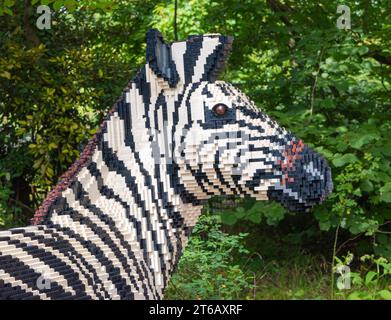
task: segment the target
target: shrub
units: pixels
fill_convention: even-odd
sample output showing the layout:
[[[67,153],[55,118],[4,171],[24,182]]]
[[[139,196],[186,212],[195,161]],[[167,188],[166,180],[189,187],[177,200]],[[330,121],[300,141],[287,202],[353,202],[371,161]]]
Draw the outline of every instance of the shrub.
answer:
[[[250,279],[235,261],[235,255],[240,253],[242,256],[250,253],[244,248],[243,241],[248,234],[242,233],[235,235],[230,235],[221,231],[221,225],[219,216],[206,214],[202,216],[193,231],[186,249],[183,254],[180,260],[177,271],[173,276],[166,292],[166,299],[238,299],[242,292],[251,288]]]

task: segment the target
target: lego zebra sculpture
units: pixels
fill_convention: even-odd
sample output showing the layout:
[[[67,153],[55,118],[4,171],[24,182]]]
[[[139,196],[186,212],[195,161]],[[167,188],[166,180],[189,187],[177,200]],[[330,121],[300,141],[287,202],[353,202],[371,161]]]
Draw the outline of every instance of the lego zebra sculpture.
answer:
[[[185,246],[192,228],[201,212],[203,202],[214,195],[232,195],[253,197],[259,200],[275,199],[290,210],[305,211],[323,200],[332,190],[331,173],[326,161],[258,109],[251,100],[233,86],[216,79],[226,60],[232,44],[232,38],[215,34],[190,37],[185,41],[166,44],[158,30],[150,30],[147,34],[146,63],[127,87],[105,119],[99,131],[89,142],[79,158],[62,177],[59,183],[49,194],[34,216],[31,226],[0,232],[0,299],[160,299]]]

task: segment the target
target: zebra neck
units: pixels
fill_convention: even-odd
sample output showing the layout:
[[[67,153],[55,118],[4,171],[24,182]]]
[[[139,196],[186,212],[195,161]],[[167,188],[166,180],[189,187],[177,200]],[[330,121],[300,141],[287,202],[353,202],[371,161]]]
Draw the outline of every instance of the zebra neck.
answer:
[[[201,207],[183,203],[179,195],[168,192],[162,187],[164,183],[155,181],[156,177],[151,177],[136,160],[134,156],[125,150],[114,151],[105,143],[100,143],[86,166],[82,168],[72,183],[62,194],[45,224],[49,227],[61,228],[65,230],[71,230],[83,239],[91,241],[110,257],[116,251],[130,250],[136,259],[136,264],[144,266],[147,273],[144,277],[151,287],[150,297],[162,297],[165,288],[187,242],[191,229],[201,212]]]

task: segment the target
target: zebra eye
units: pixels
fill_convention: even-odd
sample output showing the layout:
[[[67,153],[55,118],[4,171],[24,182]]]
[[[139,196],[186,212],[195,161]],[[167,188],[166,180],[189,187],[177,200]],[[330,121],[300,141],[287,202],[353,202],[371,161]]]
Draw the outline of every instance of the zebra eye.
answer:
[[[216,104],[213,108],[214,109],[212,109],[215,114],[215,115],[220,116],[224,116],[226,113],[228,109],[228,108],[225,104],[219,103],[220,104]]]

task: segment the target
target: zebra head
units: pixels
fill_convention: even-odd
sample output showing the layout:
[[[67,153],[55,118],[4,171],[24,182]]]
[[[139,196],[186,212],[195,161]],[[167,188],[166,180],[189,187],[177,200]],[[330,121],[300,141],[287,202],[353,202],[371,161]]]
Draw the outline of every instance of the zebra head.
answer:
[[[166,165],[173,187],[186,203],[196,203],[209,198],[214,195],[231,195],[248,196],[261,200],[274,199],[291,211],[305,211],[323,200],[332,190],[331,171],[325,159],[320,155],[306,146],[302,141],[280,126],[257,107],[246,95],[229,83],[216,80],[224,65],[232,44],[232,38],[215,34],[200,36],[191,36],[185,41],[166,44],[158,30],[151,30],[147,35],[147,73],[142,76],[151,86],[147,91],[149,102],[155,96],[154,110],[161,111],[165,129],[169,131],[166,137],[171,162]],[[156,119],[154,127],[158,127]]]

